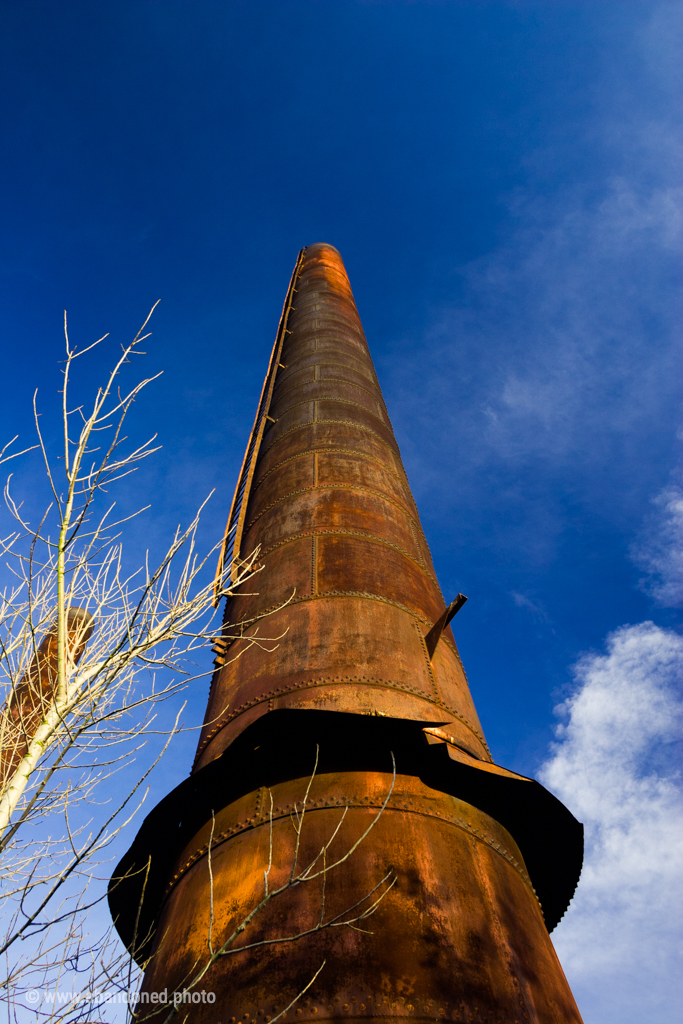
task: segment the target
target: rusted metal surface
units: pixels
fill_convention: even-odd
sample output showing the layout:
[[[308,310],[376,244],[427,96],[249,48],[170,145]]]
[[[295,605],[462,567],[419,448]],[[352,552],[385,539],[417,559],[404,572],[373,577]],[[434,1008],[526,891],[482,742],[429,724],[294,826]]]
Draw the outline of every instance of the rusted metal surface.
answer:
[[[287,1020],[398,1018],[488,1022],[580,1022],[579,1017],[548,935],[520,853],[511,835],[489,816],[465,802],[429,789],[413,777],[398,776],[392,798],[371,834],[348,861],[328,875],[325,893],[326,916],[330,919],[350,908],[379,882],[391,865],[397,883],[359,932],[347,927],[320,932],[289,944],[269,945],[224,957],[213,969],[212,984],[221,1006],[192,1006],[190,1020],[198,1022],[237,1021],[266,1024],[289,1004],[325,960],[326,966],[303,1002],[288,1012]],[[263,897],[263,872],[268,862],[270,800],[266,791],[257,791],[223,809],[216,817],[212,853],[215,916],[212,934],[223,936]],[[209,930],[209,870],[207,854],[212,825],[211,821],[179,855],[159,928],[162,940],[144,982],[148,992],[179,987],[205,957]],[[335,831],[344,807],[348,808],[343,826],[328,851],[330,860],[341,855],[371,824],[392,782],[390,773],[348,773],[318,776],[312,786],[299,857],[302,863],[310,862]],[[239,945],[290,935],[317,925],[323,892],[319,881],[289,892],[268,906]],[[272,787],[274,858],[270,881],[274,887],[287,879],[293,857],[294,833],[289,815],[296,801],[300,808],[308,780],[304,778]]]
[[[216,994],[216,1003],[190,1002],[181,1008],[189,1023],[269,1024],[326,963],[307,995],[287,1013],[286,1021],[411,1018],[507,1024],[580,1024],[580,1017],[548,935],[570,901],[581,868],[582,827],[544,787],[492,763],[448,621],[465,602],[462,594],[445,607],[340,255],[329,245],[305,248],[296,265],[229,520],[223,559],[244,556],[260,545],[263,574],[227,601],[226,632],[261,630],[260,617],[288,601],[274,620],[285,637],[274,653],[254,647],[215,674],[192,775],[149,815],[111,882],[110,903],[122,939],[147,966],[142,993],[181,990],[236,925],[260,902],[272,847],[271,888],[287,879],[294,853],[295,823],[317,749],[318,772],[311,786],[298,863],[310,863],[325,846],[327,865],[376,823],[350,858],[327,876],[324,897],[320,884],[299,884],[273,900],[249,924],[236,946],[252,946],[218,958],[198,987]],[[396,883],[367,922],[319,930],[316,925],[359,905],[388,872]],[[388,804],[377,819],[392,782],[391,759],[398,773]],[[226,651],[229,659],[240,652],[239,639]]]
[[[445,607],[341,257],[330,245],[308,246],[297,269],[296,292],[287,324],[288,330],[278,361],[269,412],[275,421],[266,426],[246,507],[241,549],[245,553],[260,545],[264,569],[257,587],[249,583],[241,589],[259,594],[232,597],[225,612],[230,633],[244,620],[247,635],[259,627],[248,623],[290,598],[289,606],[277,615],[277,632],[289,631],[275,655],[253,647],[245,656],[223,668],[214,679],[195,769],[221,754],[247,724],[274,708],[293,707],[370,712],[447,723],[463,748],[480,759],[491,760],[451,630],[446,628],[432,658],[424,640]],[[228,659],[239,651],[239,640],[228,649]]]
[[[253,477],[266,424],[274,421],[269,412],[276,375],[279,368],[284,368],[280,361],[298,276],[303,262],[304,250],[302,250],[297,259],[285,300],[255,418],[236,485],[219,557],[214,588],[214,606],[218,605],[224,583],[234,582],[237,576],[243,531]],[[224,571],[227,564],[230,568],[229,579],[224,581]]]
[[[28,746],[47,710],[51,707],[58,673],[58,634],[56,623],[45,635],[37,649],[25,674],[8,697],[6,709],[7,720],[2,733],[2,747],[0,759],[0,784],[4,784],[27,752]],[[93,617],[87,610],[71,606],[66,613],[66,639],[69,658],[77,664],[93,631]]]
[[[110,903],[121,936],[130,949],[136,945],[132,934],[147,935],[152,929],[175,872],[174,864],[180,850],[192,845],[213,812],[253,793],[305,775],[317,759],[320,774],[384,772],[393,760],[401,774],[419,779],[427,788],[462,799],[489,815],[514,836],[540,901],[547,928],[551,931],[564,913],[572,897],[582,864],[582,827],[556,798],[537,782],[465,753],[447,729],[412,720],[324,711],[280,709],[263,716],[244,730],[224,754],[185,780],[147,816],[134,843],[117,868],[116,877],[128,876],[130,880],[111,890]],[[149,955],[149,943],[137,941],[139,960]],[[145,906],[139,907],[144,880]],[[152,862],[150,874],[145,867],[150,857]]]

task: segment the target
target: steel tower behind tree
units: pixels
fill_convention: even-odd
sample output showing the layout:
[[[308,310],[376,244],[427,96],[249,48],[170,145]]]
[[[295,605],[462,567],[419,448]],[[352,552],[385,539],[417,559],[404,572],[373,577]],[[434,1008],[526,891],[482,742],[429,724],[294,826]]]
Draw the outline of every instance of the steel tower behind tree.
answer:
[[[185,999],[180,1019],[215,1024],[270,1024],[325,965],[305,994],[286,1014],[287,1021],[409,1019],[467,1022],[580,1022],[579,1014],[548,935],[571,900],[582,865],[582,827],[544,787],[492,763],[448,620],[465,600],[461,595],[448,606],[441,594],[344,268],[337,249],[320,243],[302,250],[294,270],[226,531],[220,569],[226,573],[259,544],[263,573],[227,600],[224,634],[265,632],[261,616],[278,608],[271,631],[286,634],[275,651],[253,647],[234,661],[243,641],[221,641],[193,774],[150,814],[116,872],[109,899],[120,935],[147,968],[142,993],[204,990],[217,996],[213,1004]],[[294,886],[270,901],[200,979],[201,972],[234,927],[264,896],[264,874],[273,850],[268,889],[286,884],[295,852],[296,823],[317,757],[296,863],[328,867],[364,836],[350,857],[322,877]],[[385,893],[372,917],[352,922]],[[140,1005],[141,1018],[158,1007]]]

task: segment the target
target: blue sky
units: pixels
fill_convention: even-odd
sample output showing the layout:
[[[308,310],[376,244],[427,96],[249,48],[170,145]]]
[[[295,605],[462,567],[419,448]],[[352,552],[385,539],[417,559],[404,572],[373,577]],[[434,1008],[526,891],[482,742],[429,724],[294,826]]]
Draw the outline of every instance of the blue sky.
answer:
[[[216,488],[202,527],[207,547],[221,534],[291,269],[300,246],[326,240],[342,251],[445,595],[470,596],[454,628],[489,743],[497,761],[530,775],[540,772],[589,825],[590,857],[586,901],[559,927],[557,943],[587,1024],[627,1024],[649,1017],[656,987],[659,1022],[674,1021],[676,1001],[666,970],[677,940],[675,924],[632,915],[676,883],[668,867],[651,873],[631,901],[616,901],[608,844],[633,843],[650,866],[659,856],[632,827],[630,794],[643,785],[659,822],[671,822],[671,730],[649,708],[672,697],[679,628],[680,565],[675,558],[683,506],[679,487],[681,131],[681,5],[649,2],[413,2],[145,0],[62,4],[8,0],[2,13],[2,231],[0,327],[5,355],[3,435],[30,434],[30,398],[36,386],[47,417],[57,401],[62,309],[68,309],[72,338],[82,344],[110,330],[112,344],[83,373],[84,394],[158,299],[146,368],[165,372],[134,411],[134,432],[158,431],[164,448],[120,494],[124,508],[144,492],[154,506],[128,537],[130,556],[162,542]],[[621,705],[637,708],[647,741],[641,750],[630,722],[611,721],[591,778],[577,768],[595,735],[585,708]],[[598,970],[577,952],[618,933],[626,945]],[[185,741],[157,781],[160,795],[189,769],[193,739]],[[661,977],[637,966],[637,934],[655,932]],[[39,501],[37,480],[29,463],[17,471],[17,486]],[[207,688],[200,684],[189,711],[200,719]],[[627,764],[616,755],[626,743],[635,751]],[[617,780],[603,792],[596,776]]]

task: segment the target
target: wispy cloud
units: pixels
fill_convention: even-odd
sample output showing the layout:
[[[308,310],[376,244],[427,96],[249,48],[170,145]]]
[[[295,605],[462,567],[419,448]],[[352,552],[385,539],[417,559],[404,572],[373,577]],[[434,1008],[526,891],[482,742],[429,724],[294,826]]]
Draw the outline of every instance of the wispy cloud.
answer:
[[[461,270],[467,304],[439,312],[428,340],[440,376],[428,383],[441,411],[444,436],[454,430],[474,443],[457,454],[478,467],[483,460],[562,464],[580,461],[584,474],[609,464],[611,473],[639,457],[677,395],[678,338],[675,272],[681,248],[680,225],[683,190],[652,181],[647,166],[630,182],[617,178],[574,189],[548,200],[525,195],[515,202],[519,227],[508,244]],[[406,388],[403,401],[434,428],[430,410],[419,408],[420,397]],[[661,164],[672,163],[667,145]],[[404,362],[401,372],[412,377]]]
[[[556,711],[564,720],[557,730],[557,742],[538,776],[585,823],[587,844],[583,876],[571,907],[552,936],[587,1024],[639,1024],[648,1019],[670,1024],[680,1016],[679,970],[683,925],[680,912],[683,898],[683,810],[681,777],[675,770],[674,754],[683,715],[683,701],[675,687],[683,665],[683,640],[675,633],[648,622],[619,629],[608,637],[605,653],[585,655],[575,666],[576,690]]]
[[[542,605],[525,595],[516,591],[512,591],[510,595],[516,607],[524,609],[530,613],[535,621],[542,621],[547,622],[548,618],[547,614]]]
[[[387,371],[395,396],[389,404],[402,407],[402,441],[416,490],[427,489],[440,511],[457,500],[458,508],[481,498],[482,479],[496,479],[494,491],[510,509],[535,501],[548,533],[557,532],[557,482],[584,507],[621,525],[640,517],[652,491],[661,487],[671,469],[680,364],[680,260],[683,249],[680,172],[683,144],[675,110],[672,62],[657,63],[658,47],[668,55],[672,31],[683,23],[679,11],[660,4],[644,31],[629,42],[629,63],[604,69],[604,82],[596,81],[595,115],[576,144],[587,155],[580,169],[568,177],[553,174],[570,156],[566,139],[529,158],[529,184],[507,199],[510,217],[504,243],[467,265],[452,269],[457,302],[434,310],[432,324],[421,345],[407,337]],[[423,458],[432,448],[439,458]],[[447,481],[458,479],[457,492]]]
[[[671,486],[660,493],[654,501],[656,512],[649,518],[642,539],[632,547],[632,556],[637,564],[649,574],[640,584],[660,605],[667,607],[680,607],[683,603],[683,489]]]
[[[629,432],[651,414],[662,399],[662,376],[670,367],[673,324],[656,307],[663,297],[662,281],[653,276],[652,257],[661,272],[669,263],[672,252],[680,247],[680,211],[683,192],[660,182],[654,188],[651,181],[628,181],[617,177],[602,183],[599,201],[581,189],[569,191],[552,210],[547,201],[523,199],[518,210],[527,226],[517,238],[517,253],[502,251],[488,258],[488,265],[469,269],[472,287],[497,289],[496,318],[504,314],[510,346],[501,354],[500,373],[486,405],[496,415],[488,430],[489,443],[505,455],[541,453],[555,458],[584,445],[588,435],[593,435],[592,457],[614,444],[609,434],[616,430]]]

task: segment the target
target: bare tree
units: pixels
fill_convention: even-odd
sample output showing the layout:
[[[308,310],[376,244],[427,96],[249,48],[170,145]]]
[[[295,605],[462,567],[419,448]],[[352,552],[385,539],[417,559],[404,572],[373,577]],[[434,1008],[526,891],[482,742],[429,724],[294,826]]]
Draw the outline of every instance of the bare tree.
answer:
[[[0,542],[7,582],[0,597],[0,671],[5,692],[0,721],[0,884],[4,913],[0,993],[14,1014],[19,1013],[25,991],[57,985],[63,976],[86,970],[91,987],[116,973],[126,960],[104,925],[94,939],[91,925],[98,922],[108,848],[141,804],[145,780],[179,727],[181,706],[164,725],[161,707],[201,674],[193,662],[194,653],[216,639],[223,650],[232,637],[214,635],[213,576],[196,545],[200,510],[186,529],[178,529],[158,565],[126,572],[120,530],[133,516],[117,519],[107,490],[157,450],[154,436],[138,447],[127,448],[123,430],[126,414],[153,376],[121,391],[122,375],[145,339],[149,315],[138,334],[123,350],[90,407],[71,405],[71,377],[77,360],[104,342],[104,337],[80,351],[70,343],[65,321],[66,356],[63,371],[60,456],[52,457],[34,398],[35,427],[51,498],[49,506],[32,517],[5,487],[5,503],[15,525]],[[225,595],[260,572],[257,550],[227,569],[218,590]],[[260,637],[258,623],[238,628],[239,655],[255,644],[270,646],[280,638]],[[6,445],[0,461],[16,457]],[[154,757],[142,751],[150,739]]]
[[[239,623],[232,634],[215,635],[214,579],[207,566],[213,552],[197,554],[199,511],[185,530],[178,530],[157,566],[126,572],[120,529],[135,516],[117,519],[107,489],[155,451],[155,437],[126,451],[123,424],[133,402],[154,378],[144,379],[123,393],[118,386],[126,366],[139,351],[149,317],[132,342],[124,348],[90,408],[70,406],[70,380],[75,362],[105,339],[77,352],[65,331],[60,459],[52,459],[34,398],[34,419],[52,503],[32,519],[6,486],[5,501],[15,527],[0,542],[8,581],[0,597],[0,668],[5,693],[0,719],[0,894],[3,898],[4,925],[0,933],[0,995],[11,1019],[62,1022],[122,1020],[121,1010],[144,1021],[148,1007],[135,1003],[141,972],[116,936],[102,904],[110,871],[110,847],[143,803],[145,782],[178,729],[184,704],[162,715],[162,706],[200,676],[193,659],[198,651],[214,641],[222,664],[257,644],[271,651],[282,637],[261,637],[259,622]],[[274,849],[271,813],[269,859],[263,870],[263,892],[249,912],[224,935],[217,934],[213,913],[212,836],[207,857],[211,904],[205,956],[170,995],[161,1019],[170,1023],[220,959],[265,945],[291,943],[326,929],[358,926],[372,915],[395,881],[387,871],[356,904],[330,916],[324,898],[329,877],[349,860],[382,816],[394,786],[364,832],[340,854],[329,855],[346,817],[346,810],[318,853],[302,867],[299,852],[315,768],[302,802],[293,815],[294,853],[285,881],[274,887],[269,879],[280,852]],[[272,901],[300,886],[320,886],[320,914],[292,934],[249,940],[250,927]],[[258,549],[245,557],[239,551],[218,582],[218,595],[229,595],[260,573]],[[0,463],[32,450],[12,454],[8,445],[0,454]],[[318,970],[290,1006],[314,983]],[[111,994],[124,996],[123,1003],[110,1001]],[[155,956],[165,955],[162,940]]]

